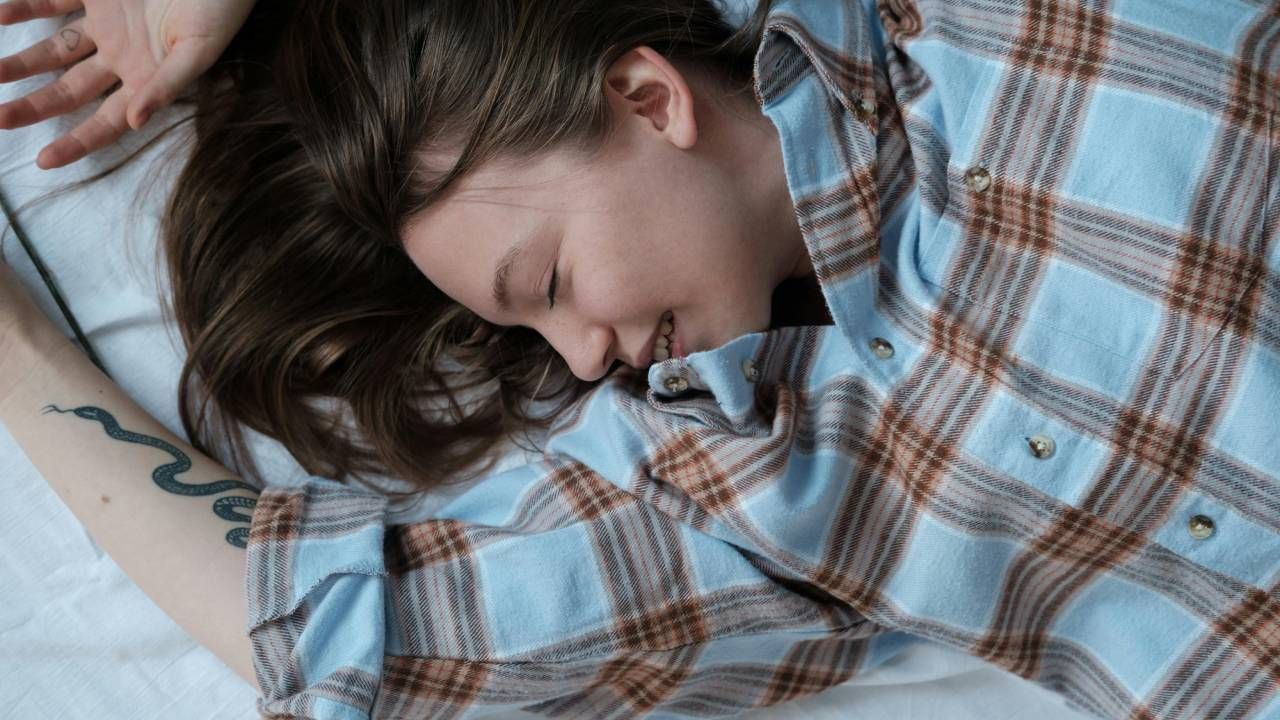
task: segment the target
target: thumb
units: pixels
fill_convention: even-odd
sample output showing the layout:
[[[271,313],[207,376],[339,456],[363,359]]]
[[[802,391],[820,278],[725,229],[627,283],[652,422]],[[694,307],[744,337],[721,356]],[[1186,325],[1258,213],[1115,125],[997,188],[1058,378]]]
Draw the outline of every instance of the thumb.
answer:
[[[168,105],[192,82],[213,63],[213,58],[206,58],[204,38],[194,37],[181,39],[170,51],[144,86],[132,96],[126,110],[126,120],[133,129],[140,129],[155,111]]]

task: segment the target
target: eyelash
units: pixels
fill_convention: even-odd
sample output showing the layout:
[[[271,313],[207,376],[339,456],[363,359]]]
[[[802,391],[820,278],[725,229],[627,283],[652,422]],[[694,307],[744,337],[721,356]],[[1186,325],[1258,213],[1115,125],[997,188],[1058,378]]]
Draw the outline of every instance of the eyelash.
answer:
[[[548,297],[551,310],[554,308],[555,297],[555,293],[558,283],[558,268],[553,267],[551,279],[548,290]]]

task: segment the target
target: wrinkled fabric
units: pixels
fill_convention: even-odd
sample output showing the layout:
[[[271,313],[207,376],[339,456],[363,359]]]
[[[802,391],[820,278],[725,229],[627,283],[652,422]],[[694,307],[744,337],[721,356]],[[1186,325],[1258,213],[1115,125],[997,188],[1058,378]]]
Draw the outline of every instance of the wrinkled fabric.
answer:
[[[720,717],[826,690],[925,638],[980,657],[1061,694],[1072,707],[1101,718],[1280,718],[1280,269],[1276,110],[1280,100],[1280,4],[1237,0],[1116,0],[1081,3],[998,0],[787,1],[773,9],[756,60],[756,99],[779,133],[796,217],[835,326],[782,327],[609,378],[555,425],[539,460],[490,476],[423,523],[387,524],[384,499],[326,480],[263,493],[254,516],[248,554],[249,623],[265,716],[318,718],[481,717],[509,707],[560,718]]]

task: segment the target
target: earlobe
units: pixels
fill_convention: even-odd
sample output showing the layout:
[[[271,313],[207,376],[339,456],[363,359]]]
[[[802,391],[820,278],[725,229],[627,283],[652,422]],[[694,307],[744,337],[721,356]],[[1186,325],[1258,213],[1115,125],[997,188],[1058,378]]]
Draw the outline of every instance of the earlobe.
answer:
[[[624,111],[644,118],[673,144],[681,149],[689,149],[696,143],[697,131],[692,93],[682,74],[660,54],[646,46],[638,46],[619,58],[610,69],[606,82],[617,94],[617,100],[624,104]]]

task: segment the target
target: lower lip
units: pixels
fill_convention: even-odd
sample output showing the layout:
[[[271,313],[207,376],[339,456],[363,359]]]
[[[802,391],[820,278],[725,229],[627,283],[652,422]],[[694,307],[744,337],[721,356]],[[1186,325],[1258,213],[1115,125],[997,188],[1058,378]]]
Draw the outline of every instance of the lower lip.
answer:
[[[676,335],[673,329],[673,338],[671,344],[672,357],[681,358],[685,357],[685,351],[681,340],[678,335]]]

